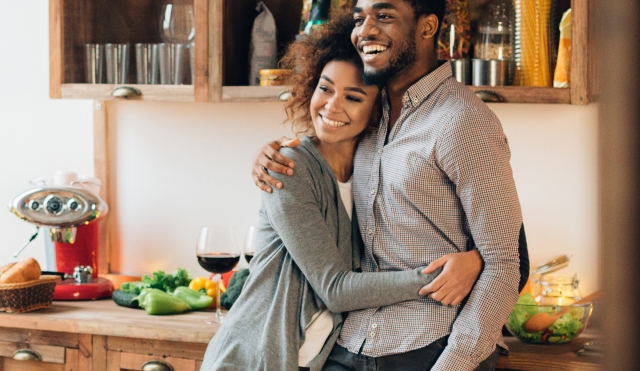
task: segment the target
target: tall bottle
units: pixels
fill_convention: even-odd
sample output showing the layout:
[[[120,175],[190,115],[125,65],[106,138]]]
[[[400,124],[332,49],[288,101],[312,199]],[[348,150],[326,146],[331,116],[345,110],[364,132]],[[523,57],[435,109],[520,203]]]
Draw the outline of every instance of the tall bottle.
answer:
[[[515,68],[516,68],[513,85],[549,87],[551,83],[551,76],[549,64],[549,24],[552,4],[553,0],[513,0],[515,15]]]
[[[471,40],[468,0],[447,0],[446,12],[441,29],[438,41],[438,57],[443,60],[460,59],[468,59]]]

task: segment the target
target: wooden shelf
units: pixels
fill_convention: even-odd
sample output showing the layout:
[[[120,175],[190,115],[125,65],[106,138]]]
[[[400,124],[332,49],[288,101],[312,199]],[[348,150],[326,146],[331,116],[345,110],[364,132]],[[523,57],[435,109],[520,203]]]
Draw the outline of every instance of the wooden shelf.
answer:
[[[497,93],[499,95],[504,99],[504,103],[526,103],[549,104],[571,104],[571,89],[567,88],[535,87],[511,86],[499,86],[495,87],[487,86],[469,86],[469,88],[475,91],[485,90]]]
[[[143,95],[135,100],[162,100],[188,102],[277,102],[279,94],[288,88],[272,87],[265,88],[248,86],[248,53],[253,18],[258,0],[191,0],[194,6],[196,35],[195,40],[195,84],[186,86],[148,85],[132,85],[135,80],[135,56],[132,54],[128,85],[136,87]],[[112,99],[111,92],[116,86],[107,84],[93,85],[85,84],[83,44],[88,43],[161,43],[158,21],[164,0],[156,0],[50,0],[50,97],[55,98],[88,99]],[[593,2],[581,0],[558,0],[560,11],[571,5],[573,14],[572,43],[571,88],[563,89],[528,87],[469,87],[474,90],[490,90],[500,95],[506,103],[585,104],[592,102],[597,83],[590,58],[592,54],[590,39],[589,19]],[[282,56],[288,44],[294,40],[298,31],[302,1],[298,0],[263,0],[274,16],[278,32],[278,53]],[[490,0],[470,0],[469,4],[473,30]]]
[[[194,89],[194,85],[149,85],[127,84],[123,86],[134,87],[142,93],[141,97],[129,98],[131,100],[146,100],[150,101],[165,100],[188,102],[195,102]],[[108,84],[89,84],[79,83],[77,84],[70,83],[61,85],[61,97],[69,99],[84,99],[88,98],[100,100],[115,98],[111,94],[114,89],[124,85]]]

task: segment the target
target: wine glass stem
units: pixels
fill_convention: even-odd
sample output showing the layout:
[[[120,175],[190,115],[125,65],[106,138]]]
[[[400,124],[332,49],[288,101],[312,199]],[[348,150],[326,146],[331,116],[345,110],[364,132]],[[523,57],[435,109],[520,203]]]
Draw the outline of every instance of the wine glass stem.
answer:
[[[220,306],[220,295],[221,295],[220,291],[220,287],[222,280],[221,275],[219,274],[217,275],[216,294],[216,317],[220,323],[222,316],[222,314]]]

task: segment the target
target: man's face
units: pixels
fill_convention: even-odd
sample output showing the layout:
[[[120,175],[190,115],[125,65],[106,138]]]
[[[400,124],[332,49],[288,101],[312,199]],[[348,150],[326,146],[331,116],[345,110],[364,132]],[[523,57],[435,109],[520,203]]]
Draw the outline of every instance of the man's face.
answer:
[[[364,79],[367,84],[384,84],[388,80],[414,64],[416,60],[416,22],[411,4],[404,0],[358,0],[354,10],[355,27],[351,35],[352,42],[359,52],[365,67]]]

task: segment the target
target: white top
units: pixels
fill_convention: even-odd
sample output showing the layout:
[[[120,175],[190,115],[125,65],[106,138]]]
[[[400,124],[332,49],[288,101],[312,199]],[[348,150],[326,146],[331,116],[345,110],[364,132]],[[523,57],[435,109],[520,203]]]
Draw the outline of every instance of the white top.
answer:
[[[331,312],[326,308],[313,316],[311,321],[305,330],[305,340],[299,351],[299,358],[298,365],[301,367],[307,367],[312,360],[319,354],[323,346],[330,334],[333,328],[333,322]],[[350,219],[352,218],[353,202],[352,177],[346,183],[338,182],[341,198]]]

